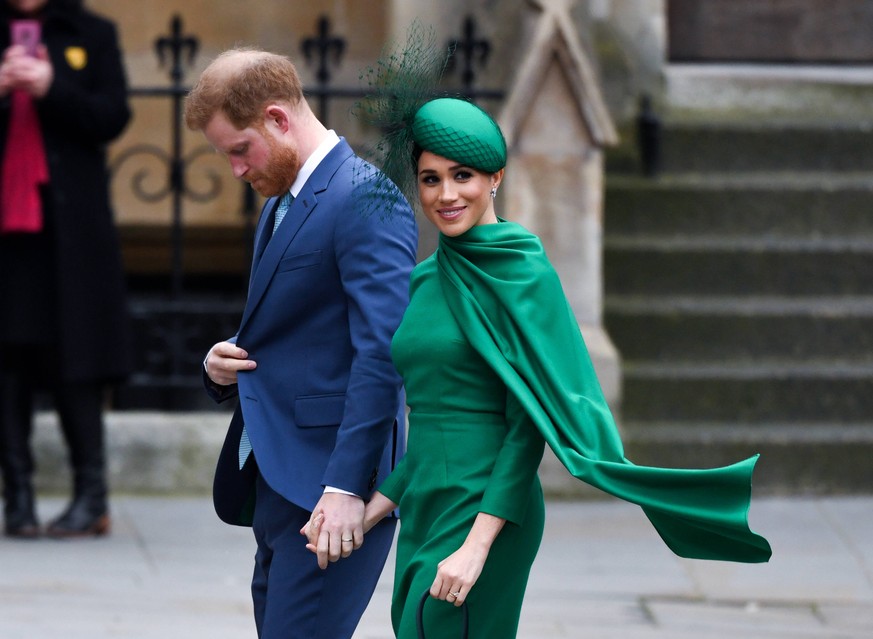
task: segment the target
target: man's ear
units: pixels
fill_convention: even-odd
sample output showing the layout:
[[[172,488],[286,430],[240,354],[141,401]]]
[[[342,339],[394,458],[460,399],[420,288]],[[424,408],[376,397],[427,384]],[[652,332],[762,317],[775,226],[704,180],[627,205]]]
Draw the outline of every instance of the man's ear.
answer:
[[[265,109],[265,124],[269,127],[274,126],[278,128],[279,132],[284,133],[289,129],[290,123],[290,117],[288,111],[283,106],[276,104],[269,104]]]

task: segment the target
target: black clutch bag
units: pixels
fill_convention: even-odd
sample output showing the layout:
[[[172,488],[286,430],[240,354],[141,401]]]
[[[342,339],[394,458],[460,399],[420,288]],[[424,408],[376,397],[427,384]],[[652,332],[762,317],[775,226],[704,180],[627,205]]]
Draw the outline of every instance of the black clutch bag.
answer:
[[[424,630],[423,619],[423,613],[425,604],[430,597],[430,592],[428,588],[423,594],[418,607],[416,619],[419,639],[426,639]],[[462,639],[468,639],[469,628],[468,609],[465,601],[460,607],[462,617]]]

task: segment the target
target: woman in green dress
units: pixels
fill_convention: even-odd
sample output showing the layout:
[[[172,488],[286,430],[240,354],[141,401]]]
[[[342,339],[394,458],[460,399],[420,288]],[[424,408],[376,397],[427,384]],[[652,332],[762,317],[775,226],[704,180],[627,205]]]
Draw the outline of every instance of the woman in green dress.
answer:
[[[771,552],[768,542],[748,528],[752,472],[757,456],[727,467],[703,470],[669,469],[636,466],[624,458],[618,431],[598,383],[575,318],[539,239],[521,226],[497,217],[493,200],[503,178],[507,146],[494,120],[474,104],[451,97],[425,102],[410,123],[418,195],[424,215],[439,231],[439,249],[416,267],[411,278],[410,303],[392,343],[392,355],[405,384],[409,409],[408,452],[366,505],[364,531],[398,507],[401,516],[391,620],[398,638],[415,639],[419,598],[427,590],[434,599],[425,606],[423,621],[428,639],[459,636],[458,605],[468,604],[471,638],[515,638],[529,572],[543,535],[544,503],[537,473],[546,442],[574,476],[611,494],[640,505],[667,545],[681,557],[748,562],[768,561]]]

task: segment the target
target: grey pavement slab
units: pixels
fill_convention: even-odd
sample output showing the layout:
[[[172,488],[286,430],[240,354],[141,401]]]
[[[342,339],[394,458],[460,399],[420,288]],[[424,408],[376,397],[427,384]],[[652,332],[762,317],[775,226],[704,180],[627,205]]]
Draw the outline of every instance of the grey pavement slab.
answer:
[[[873,497],[773,498],[755,500],[751,516],[752,526],[770,539],[775,553],[770,564],[749,565],[683,560],[669,552],[638,508],[612,499],[548,503],[545,539],[533,569],[518,638],[673,639],[787,639],[792,638],[857,639],[873,637]],[[0,537],[0,639],[183,639],[255,639],[248,585],[255,547],[249,530],[226,526],[216,519],[209,498],[117,496],[112,499],[114,530],[108,538],[73,541],[17,541]],[[392,556],[354,639],[391,639],[389,608],[393,575]],[[47,519],[63,507],[63,500],[52,498],[40,501],[40,515]]]

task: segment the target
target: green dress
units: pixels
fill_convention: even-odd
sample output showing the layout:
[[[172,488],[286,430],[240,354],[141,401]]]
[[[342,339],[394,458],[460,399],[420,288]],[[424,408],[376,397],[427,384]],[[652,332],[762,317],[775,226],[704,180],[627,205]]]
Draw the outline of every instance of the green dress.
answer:
[[[408,452],[379,490],[399,505],[401,518],[392,617],[397,637],[415,639],[415,612],[420,594],[432,583],[437,563],[459,548],[480,510],[509,520],[492,547],[481,578],[468,596],[472,638],[514,637],[529,569],[542,536],[543,504],[536,471],[546,441],[572,475],[610,494],[640,505],[666,544],[682,557],[749,562],[766,562],[772,553],[768,541],[748,528],[752,473],[757,456],[727,467],[710,469],[671,469],[637,466],[625,459],[619,434],[598,382],[576,320],[539,239],[518,224],[502,223],[478,226],[455,238],[441,236],[438,251],[418,266],[412,275],[410,304],[394,338],[392,354],[405,383],[410,414]],[[424,615],[428,637],[456,637],[451,605],[431,600]]]
[[[544,451],[544,440],[495,373],[468,342],[446,304],[438,277],[436,259],[433,255],[418,265],[412,275],[410,304],[391,344],[394,361],[404,378],[410,422],[407,454],[379,490],[399,504],[402,520],[398,544],[392,615],[395,633],[402,638],[416,639],[415,617],[420,596],[433,583],[438,563],[460,548],[480,510],[508,520],[491,549],[481,576],[467,598],[471,637],[514,638],[528,575],[542,537],[544,518],[543,495],[536,473]],[[428,639],[459,637],[461,617],[456,607],[443,601],[429,600],[424,611]]]

